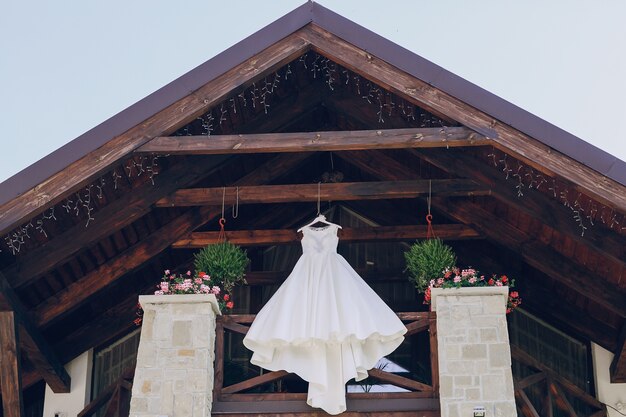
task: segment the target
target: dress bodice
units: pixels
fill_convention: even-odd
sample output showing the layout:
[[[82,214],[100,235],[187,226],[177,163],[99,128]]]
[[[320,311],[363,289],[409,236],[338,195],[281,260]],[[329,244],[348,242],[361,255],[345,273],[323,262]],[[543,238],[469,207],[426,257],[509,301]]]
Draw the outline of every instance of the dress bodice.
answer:
[[[338,227],[335,225],[328,225],[330,226],[318,227],[305,227],[302,229],[303,237],[301,241],[304,255],[312,255],[332,252],[336,253],[337,251],[338,240],[337,231]]]

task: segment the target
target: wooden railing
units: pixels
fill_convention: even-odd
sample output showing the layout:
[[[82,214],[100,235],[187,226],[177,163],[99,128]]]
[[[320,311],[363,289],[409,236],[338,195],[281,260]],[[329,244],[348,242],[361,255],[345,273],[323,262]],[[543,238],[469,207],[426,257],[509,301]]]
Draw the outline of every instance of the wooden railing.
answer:
[[[244,393],[244,392],[268,383],[281,380],[291,374],[284,371],[268,372],[224,387],[225,339],[225,332],[232,332],[245,335],[254,319],[255,315],[226,315],[218,317],[216,330],[215,382],[213,396],[213,414],[229,414],[233,415],[251,413],[256,415],[286,413],[313,413],[317,411],[306,404],[306,392],[297,392]],[[432,312],[398,313],[399,318],[404,322],[408,330],[406,337],[422,332],[429,331],[431,379],[432,383],[428,384],[375,368],[369,371],[370,378],[409,390],[409,392],[393,392],[375,393],[371,392],[347,393],[348,412],[360,412],[379,413],[389,416],[403,416],[410,412],[420,411],[419,415],[424,417],[439,416],[439,388],[436,325],[436,315]]]
[[[76,416],[79,417],[89,417],[94,415],[99,411],[104,410],[100,417],[129,417],[130,408],[129,410],[132,388],[132,383],[135,371],[135,363],[124,371],[119,379],[107,387],[90,403]]]
[[[565,393],[587,405],[591,412],[587,417],[607,417],[607,411],[606,406],[595,398],[553,370],[539,362],[522,350],[512,345],[511,349],[512,359],[517,361],[537,372],[514,382],[514,389],[517,405],[524,417],[553,416],[555,406],[565,415],[569,417],[584,417],[573,408]],[[543,400],[539,412],[535,407],[524,390],[536,385],[540,384]]]

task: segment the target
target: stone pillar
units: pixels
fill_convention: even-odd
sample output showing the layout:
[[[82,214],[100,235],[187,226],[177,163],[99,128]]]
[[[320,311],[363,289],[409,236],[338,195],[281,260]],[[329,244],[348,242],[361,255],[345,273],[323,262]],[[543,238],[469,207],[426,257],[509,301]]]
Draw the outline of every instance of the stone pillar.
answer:
[[[485,407],[487,417],[508,417],[517,415],[516,411],[511,368],[511,358],[506,317],[506,304],[508,297],[508,287],[470,287],[457,289],[432,289],[432,308],[437,314],[437,331],[440,390],[441,417],[472,417],[474,407]]]
[[[136,368],[133,385],[130,412],[130,417],[207,417],[211,416],[212,393],[214,377],[213,369],[216,315],[220,314],[216,298],[212,295],[182,295],[140,296],[139,301],[144,311]]]

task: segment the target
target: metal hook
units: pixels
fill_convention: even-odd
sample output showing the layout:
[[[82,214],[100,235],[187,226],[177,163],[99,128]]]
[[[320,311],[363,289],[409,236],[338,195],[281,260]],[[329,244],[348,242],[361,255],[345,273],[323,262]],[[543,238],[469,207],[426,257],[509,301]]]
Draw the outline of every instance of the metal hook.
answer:
[[[238,217],[239,211],[239,188],[237,185],[236,190],[236,202],[234,206],[233,204],[232,211],[232,218],[235,219]]]
[[[319,216],[321,212],[320,201],[321,203],[321,182],[318,182],[318,191],[317,208],[317,215]]]

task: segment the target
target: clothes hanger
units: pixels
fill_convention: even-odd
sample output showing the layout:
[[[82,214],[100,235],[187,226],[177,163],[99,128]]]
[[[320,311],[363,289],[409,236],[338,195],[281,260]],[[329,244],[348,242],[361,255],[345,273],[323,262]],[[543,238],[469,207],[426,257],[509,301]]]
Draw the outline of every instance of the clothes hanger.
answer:
[[[339,225],[335,223],[329,222],[323,214],[319,214],[318,216],[309,223],[303,226],[299,229],[298,228],[297,232],[301,232],[303,229],[311,226],[314,224],[318,223],[322,223],[326,224],[330,226],[332,225],[336,226],[340,229],[342,229],[343,228]]]
[[[325,215],[321,214],[320,206],[321,186],[321,182],[318,182],[318,190],[317,213],[317,217],[315,218],[309,223],[303,226],[296,231],[301,232],[304,228],[309,227],[317,223],[323,223],[332,226],[330,225],[336,226],[340,229],[343,228],[339,225],[331,222],[326,219]]]

